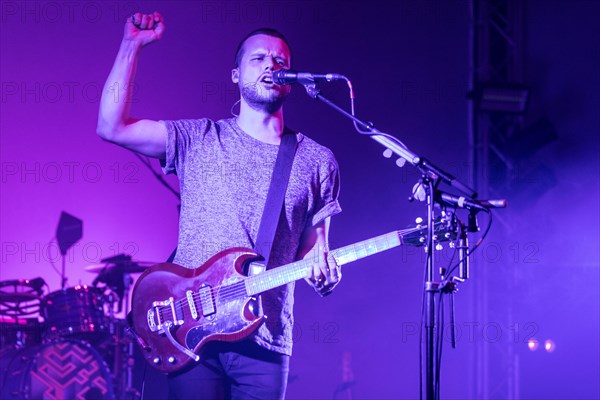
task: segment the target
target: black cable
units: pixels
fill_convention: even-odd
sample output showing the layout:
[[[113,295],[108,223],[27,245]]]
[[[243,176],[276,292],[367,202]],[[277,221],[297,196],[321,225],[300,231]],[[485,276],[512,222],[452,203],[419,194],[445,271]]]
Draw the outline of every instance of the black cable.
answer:
[[[407,146],[401,141],[397,138],[389,134],[382,132],[374,133],[368,130],[361,129],[356,121],[353,121],[353,126],[354,124],[355,129],[359,134],[367,136],[382,136],[387,138],[395,142],[405,149],[408,150]],[[349,87],[350,92],[351,114],[354,117],[356,117],[355,112],[354,100],[354,96],[351,82],[346,77],[345,79]],[[371,127],[372,127],[372,123],[368,123]]]
[[[447,265],[449,266],[445,269],[445,273],[442,277],[445,281],[446,277],[449,277],[451,272],[451,266],[454,259],[455,258],[458,251],[458,247],[461,235],[462,235],[464,227],[460,222],[456,216],[456,214],[453,214],[455,219],[458,221],[458,230],[457,235],[453,243],[454,243],[454,249],[451,257]]]
[[[47,252],[48,259],[52,267],[58,275],[62,278],[62,274],[57,268],[54,262],[50,253],[50,245],[56,238],[56,236],[54,236],[48,241]]]
[[[419,389],[419,395],[420,400],[423,400],[423,362],[422,358],[423,348],[423,328],[425,315],[424,310],[425,296],[425,292],[423,292],[422,297],[421,318],[420,322],[419,339],[419,384],[420,382]]]
[[[161,175],[156,172],[149,161],[136,152],[133,152],[134,155],[150,170],[154,177],[174,195],[178,200],[182,200],[181,199],[180,193],[171,187]]]
[[[144,363],[144,369],[142,377],[142,382],[141,395],[140,400],[144,400],[145,392],[145,387],[146,375],[147,367],[148,367],[147,363]]]
[[[439,292],[437,324],[438,322],[437,331],[438,335],[437,340],[437,345],[435,350],[436,358],[436,371],[434,385],[435,386],[434,397],[437,400],[440,398],[441,373],[441,365],[443,349],[444,319],[444,310],[443,291]],[[450,281],[452,274],[464,260],[480,247],[490,230],[492,223],[492,212],[487,211],[489,217],[487,226],[482,236],[472,248],[467,251],[465,257],[463,257],[455,264],[447,269],[446,278],[439,284],[442,288]],[[450,265],[457,250],[456,246],[449,264]],[[459,234],[462,234],[462,229],[464,229],[461,223],[459,230]]]
[[[471,249],[467,250],[466,255],[450,268],[449,268],[447,273],[447,277],[442,283],[442,285],[446,284],[451,276],[451,275],[465,259],[473,254],[480,246],[489,233],[492,223],[492,213],[489,211],[485,211],[488,215],[489,219],[488,220],[488,224],[481,238],[477,242]]]
[[[442,351],[443,347],[444,321],[444,301],[443,292],[439,292],[438,318],[438,337],[436,351],[436,359],[437,365],[436,365],[435,388],[435,399],[440,399],[440,384],[441,380],[440,376],[441,368]]]

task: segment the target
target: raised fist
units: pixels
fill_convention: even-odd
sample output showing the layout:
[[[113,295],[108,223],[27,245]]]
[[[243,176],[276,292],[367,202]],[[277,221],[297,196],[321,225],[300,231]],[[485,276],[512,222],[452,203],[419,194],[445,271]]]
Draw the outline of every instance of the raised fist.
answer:
[[[127,19],[124,31],[124,39],[136,42],[144,46],[160,39],[164,32],[165,27],[163,18],[161,14],[155,11],[153,14],[148,14],[136,13]]]

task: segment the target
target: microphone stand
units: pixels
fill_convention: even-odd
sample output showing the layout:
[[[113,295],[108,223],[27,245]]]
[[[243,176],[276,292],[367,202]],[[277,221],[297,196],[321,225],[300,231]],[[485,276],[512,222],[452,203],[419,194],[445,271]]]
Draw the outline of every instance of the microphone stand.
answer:
[[[372,123],[368,123],[364,122],[340,107],[322,95],[314,83],[310,84],[304,84],[307,94],[313,98],[321,101],[364,128],[371,133],[370,137],[408,162],[418,168],[426,175],[430,178],[435,180],[440,179],[449,185],[455,188],[470,198],[474,198],[478,195],[474,190],[456,179],[456,178],[435,165],[425,158],[417,156],[395,138],[389,135],[383,133],[374,127]]]
[[[440,371],[435,354],[434,344],[437,343],[435,335],[435,313],[436,309],[435,294],[441,291],[445,293],[453,293],[456,289],[456,283],[452,280],[443,287],[440,287],[440,283],[434,281],[434,206],[438,197],[436,193],[436,188],[439,181],[443,181],[461,192],[470,198],[476,197],[476,192],[450,174],[444,171],[426,159],[417,155],[411,151],[397,139],[378,130],[370,123],[364,122],[340,107],[322,95],[314,83],[304,85],[308,95],[328,105],[371,133],[370,137],[408,162],[419,169],[422,173],[421,185],[426,189],[427,214],[426,269],[426,281],[424,286],[425,304],[425,357],[426,363],[425,368],[426,374],[425,387],[426,399],[433,400],[440,395],[436,390],[436,371]]]
[[[421,181],[426,189],[427,221],[426,264],[425,299],[425,338],[426,344],[425,348],[426,372],[425,389],[426,399],[435,399],[435,372],[438,370],[435,367],[437,361],[434,356],[435,352],[434,344],[438,342],[435,339],[435,295],[438,291],[439,283],[434,282],[434,254],[433,250],[434,246],[433,236],[434,230],[433,224],[434,220],[434,187],[433,182],[428,178],[424,176]]]

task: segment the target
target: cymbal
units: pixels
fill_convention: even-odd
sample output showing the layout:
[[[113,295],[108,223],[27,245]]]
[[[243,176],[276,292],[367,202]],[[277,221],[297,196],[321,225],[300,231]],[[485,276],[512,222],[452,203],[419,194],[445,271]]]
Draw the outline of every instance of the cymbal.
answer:
[[[136,273],[143,272],[149,267],[153,265],[158,264],[153,262],[133,261],[121,263],[107,263],[95,264],[85,267],[85,271],[92,273],[111,272],[132,273]]]
[[[0,302],[17,303],[38,300],[40,297],[34,294],[14,292],[6,292],[0,291]]]

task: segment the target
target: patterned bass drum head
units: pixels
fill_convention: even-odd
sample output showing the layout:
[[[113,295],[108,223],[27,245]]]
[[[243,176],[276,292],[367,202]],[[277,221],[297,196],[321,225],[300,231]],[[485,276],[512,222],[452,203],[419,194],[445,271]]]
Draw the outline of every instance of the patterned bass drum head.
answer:
[[[110,371],[101,356],[86,342],[71,340],[61,340],[46,344],[18,349],[12,348],[3,350],[0,354],[0,400],[16,399],[75,400],[115,400],[114,391]]]

